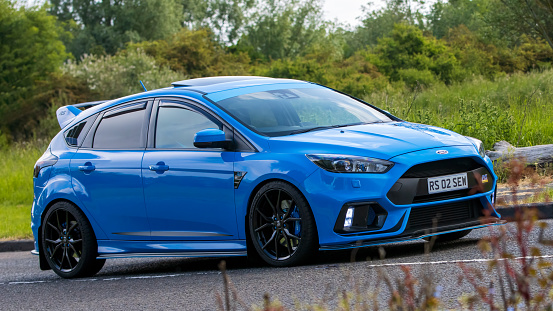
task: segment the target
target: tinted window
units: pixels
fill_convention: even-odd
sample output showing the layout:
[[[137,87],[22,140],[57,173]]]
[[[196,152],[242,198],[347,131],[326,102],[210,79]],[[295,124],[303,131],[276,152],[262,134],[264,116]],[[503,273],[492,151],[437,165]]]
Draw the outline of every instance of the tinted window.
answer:
[[[142,147],[141,136],[142,128],[144,121],[145,113],[145,109],[136,110],[126,111],[119,114],[112,114],[104,117],[98,126],[94,137],[93,148],[106,149],[130,149]]]
[[[209,128],[220,129],[220,126],[209,119],[204,115],[188,109],[175,107],[165,107],[161,106],[158,112],[156,132],[155,136],[156,148],[195,148],[193,142],[194,136],[198,131]]]
[[[65,132],[65,139],[68,145],[73,146],[79,146],[82,141],[83,136],[84,138],[83,130],[88,122],[84,121],[80,123],[72,127],[72,128]]]

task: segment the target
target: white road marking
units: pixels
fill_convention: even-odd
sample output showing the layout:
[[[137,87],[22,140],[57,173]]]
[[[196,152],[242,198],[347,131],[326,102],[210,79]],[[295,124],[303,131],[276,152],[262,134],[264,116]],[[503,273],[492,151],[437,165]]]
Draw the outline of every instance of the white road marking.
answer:
[[[163,275],[147,276],[143,276],[129,277],[124,278],[126,279],[145,279],[162,278],[172,277],[179,276],[175,274],[173,275]],[[180,274],[183,275],[185,274]]]
[[[12,285],[27,284],[34,284],[41,283],[45,283],[48,281],[22,281],[20,282],[9,282],[8,285]]]
[[[440,261],[435,261],[415,262],[395,263],[383,264],[367,265],[368,268],[388,267],[397,266],[409,266],[435,264],[442,264],[461,263],[484,262],[490,262],[496,259],[468,259],[464,260]],[[538,259],[553,258],[553,255],[543,255],[541,256],[533,256],[519,257],[515,257],[511,260],[534,259]],[[497,261],[502,261],[507,259],[501,258]]]
[[[495,260],[493,259],[483,259],[451,260],[453,261],[437,261],[415,262],[392,263],[367,265],[367,268],[389,267],[400,266],[408,266],[442,264],[469,263],[488,262]],[[189,273],[181,273],[183,274],[159,275],[143,276],[125,277],[124,280],[141,279],[146,279],[167,278],[187,275]],[[58,281],[59,280],[46,281],[41,280],[37,281],[25,281],[2,283],[0,285],[18,285],[27,284],[50,283]],[[120,280],[124,278],[109,278],[101,279],[93,278],[95,279],[73,280],[71,281],[78,282],[110,281]],[[515,257],[513,260],[531,259],[542,259],[553,258],[553,255],[544,255],[540,256]],[[199,272],[195,274],[213,274],[216,272]],[[497,259],[499,262],[507,259]],[[322,269],[319,267],[315,267],[315,269]],[[328,267],[333,267],[336,265],[331,265]],[[221,272],[217,272],[219,275]]]

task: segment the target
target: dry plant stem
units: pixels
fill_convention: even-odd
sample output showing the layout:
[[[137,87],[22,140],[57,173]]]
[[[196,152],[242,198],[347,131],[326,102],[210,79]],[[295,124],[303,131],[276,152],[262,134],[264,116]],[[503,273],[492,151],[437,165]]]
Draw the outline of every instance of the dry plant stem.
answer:
[[[405,115],[406,118],[409,114],[411,110],[412,106],[413,106],[416,99],[421,90],[421,86],[418,80],[417,82],[417,86],[414,91],[412,100],[410,104],[406,114]]]
[[[239,297],[236,289],[231,281],[226,269],[226,263],[224,260],[219,263],[218,267],[223,277],[224,297],[224,303],[223,299],[219,293],[216,293],[216,298],[219,310],[226,311],[236,310],[236,303],[239,303],[244,310],[249,311],[250,309],[245,304]],[[231,297],[233,304],[231,306]]]

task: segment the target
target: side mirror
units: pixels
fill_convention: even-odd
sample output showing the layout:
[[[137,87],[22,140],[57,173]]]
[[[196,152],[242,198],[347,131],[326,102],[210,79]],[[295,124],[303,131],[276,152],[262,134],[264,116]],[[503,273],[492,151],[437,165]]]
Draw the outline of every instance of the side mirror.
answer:
[[[198,148],[221,148],[228,149],[232,146],[232,142],[230,140],[226,140],[225,134],[222,130],[216,129],[205,129],[196,133],[194,137],[194,146]]]

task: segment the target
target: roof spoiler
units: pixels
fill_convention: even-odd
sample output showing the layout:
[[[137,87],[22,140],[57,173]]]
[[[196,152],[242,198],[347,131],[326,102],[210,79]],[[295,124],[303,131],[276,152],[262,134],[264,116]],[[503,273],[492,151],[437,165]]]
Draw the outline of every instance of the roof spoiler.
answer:
[[[59,108],[56,112],[57,117],[59,125],[62,129],[72,121],[78,114],[83,111],[78,108],[83,108],[83,110],[103,103],[108,101],[104,100],[102,101],[98,101],[81,103],[73,105],[64,106]]]

